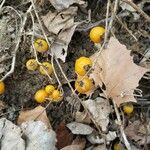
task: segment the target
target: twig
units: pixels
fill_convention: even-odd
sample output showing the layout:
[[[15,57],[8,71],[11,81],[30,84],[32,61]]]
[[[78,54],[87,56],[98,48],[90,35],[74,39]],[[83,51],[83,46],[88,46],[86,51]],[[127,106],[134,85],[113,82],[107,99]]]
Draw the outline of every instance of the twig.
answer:
[[[15,47],[14,54],[12,55],[14,55],[12,59],[11,69],[10,69],[8,73],[7,71],[7,73],[0,81],[3,81],[4,80],[14,72],[15,65],[16,61],[16,57],[20,42],[21,42],[21,38],[24,28],[24,27],[26,23],[27,18],[27,14],[31,11],[32,7],[33,6],[30,6],[27,11],[24,15],[24,16],[20,30],[18,34],[18,37],[16,41],[17,43]]]
[[[112,99],[114,107],[117,118],[120,128],[120,131],[124,140],[124,143],[127,149],[130,150],[131,150],[130,144],[127,139],[126,134],[125,136],[124,130],[122,125],[121,120],[118,109],[115,102],[114,103],[114,99],[113,101]]]
[[[49,41],[45,32],[43,28],[42,23],[39,16],[34,3],[33,0],[30,0],[33,6],[34,11],[38,21],[43,34],[45,39],[47,42],[50,48],[51,44],[49,42]],[[53,61],[54,59],[53,60],[54,55],[53,57],[54,54],[51,53],[51,57],[52,55],[51,60],[51,61],[54,73],[55,76],[60,87],[61,85],[62,87],[62,85],[58,77],[54,67]]]
[[[112,27],[113,23],[114,20],[117,12],[118,6],[118,4],[120,0],[115,0],[114,9],[112,14],[111,19],[109,23],[108,33],[108,35]]]
[[[107,41],[108,35],[108,20],[109,12],[110,4],[110,0],[108,0],[107,3],[106,17],[105,26],[105,32],[104,41]]]
[[[34,3],[33,0],[30,0],[32,4],[35,14],[39,23],[41,29],[46,41],[47,41],[47,42],[49,46],[49,48],[51,44],[50,44],[45,32],[43,28],[42,23],[39,16]]]
[[[128,4],[132,7],[138,12],[149,22],[150,22],[150,17],[142,10],[135,4],[130,0],[121,0],[124,2]]]
[[[0,11],[1,13],[1,8],[2,8],[6,0],[3,0],[0,5]]]
[[[33,32],[31,40],[32,45],[34,52],[35,58],[37,62],[42,68],[44,70],[50,81],[51,83],[52,81],[52,79],[45,68],[43,67],[41,62],[39,61],[36,50],[33,43],[34,43],[34,37],[35,29],[34,31],[35,27],[34,22],[34,18],[31,12],[30,13],[30,14],[33,26]]]
[[[118,21],[124,28],[135,40],[137,43],[138,40],[127,27],[127,26],[123,24],[120,18],[116,15],[117,16],[115,16]]]

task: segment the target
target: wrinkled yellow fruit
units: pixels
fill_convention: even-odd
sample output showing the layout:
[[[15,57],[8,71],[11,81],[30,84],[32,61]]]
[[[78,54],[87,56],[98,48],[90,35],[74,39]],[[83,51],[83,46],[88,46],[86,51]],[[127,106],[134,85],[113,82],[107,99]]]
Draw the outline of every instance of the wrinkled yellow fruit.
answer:
[[[41,53],[48,51],[49,47],[47,42],[43,39],[38,39],[34,42],[34,46],[35,50]]]
[[[57,102],[62,100],[63,98],[63,96],[59,90],[54,90],[50,96],[49,97],[52,101]]]
[[[99,43],[101,41],[102,37],[105,32],[105,29],[102,27],[99,26],[92,28],[90,32],[90,36],[89,34],[91,41],[93,41],[95,43]]]
[[[127,114],[131,114],[133,112],[134,108],[134,107],[130,102],[129,104],[125,104],[123,107],[123,111]]]
[[[0,94],[3,94],[5,91],[5,85],[3,81],[0,81]]]
[[[92,79],[91,79],[87,77],[82,78],[84,79],[80,78],[81,79],[78,78],[75,82],[75,88],[79,93],[84,94],[91,91],[92,90],[94,85],[93,84]]]
[[[48,94],[45,90],[41,89],[39,90],[35,93],[34,98],[36,101],[36,102],[41,103],[46,101],[46,98],[48,98]]]
[[[48,75],[46,74],[51,75],[53,71],[52,65],[48,62],[43,62],[41,66],[39,68],[39,72],[43,75]]]
[[[45,87],[45,91],[49,94],[53,94],[52,93],[55,89],[56,88],[52,85],[48,85]]]
[[[114,145],[114,150],[125,150],[122,145],[121,147],[121,144],[117,143],[116,143]]]
[[[33,71],[37,69],[38,68],[38,64],[36,60],[34,59],[29,59],[26,63],[26,68],[29,70]]]
[[[83,57],[78,58],[75,63],[75,71],[78,75],[83,76],[85,75],[87,71],[91,68],[92,64],[92,62],[90,58],[86,57],[83,56]]]

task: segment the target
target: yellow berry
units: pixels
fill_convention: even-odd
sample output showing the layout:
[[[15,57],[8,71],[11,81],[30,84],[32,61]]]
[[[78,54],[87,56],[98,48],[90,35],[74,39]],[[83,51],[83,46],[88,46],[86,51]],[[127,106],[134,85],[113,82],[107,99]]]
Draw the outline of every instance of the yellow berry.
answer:
[[[125,104],[123,107],[123,111],[127,114],[131,114],[133,112],[134,108],[134,107],[130,102],[129,104]]]
[[[48,94],[45,90],[41,89],[39,90],[35,93],[34,98],[38,103],[41,103],[46,101],[46,98],[48,98]]]
[[[75,71],[78,75],[83,76],[84,76],[89,69],[92,65],[92,62],[90,58],[86,57],[81,57],[77,59],[75,63]]]
[[[49,96],[51,100],[52,98],[52,101],[57,102],[62,100],[63,98],[63,97],[62,93],[58,90],[54,90],[50,96]]]
[[[36,60],[34,59],[29,59],[26,63],[26,68],[29,70],[33,71],[37,69],[38,68],[38,64]]]
[[[45,87],[45,91],[49,94],[53,94],[52,93],[55,89],[56,88],[52,85],[48,85]]]
[[[82,80],[82,78],[78,78],[75,82],[75,88],[79,93],[84,94],[91,91],[93,88],[93,84],[92,79],[91,79],[87,77],[83,78]]]
[[[89,34],[91,41],[93,41],[95,43],[99,43],[101,41],[102,37],[105,32],[105,29],[102,27],[99,26],[92,28],[90,32],[90,36]]]
[[[47,42],[43,39],[38,39],[34,42],[34,46],[35,50],[41,53],[48,51],[49,47]]]
[[[41,66],[39,68],[40,73],[44,75],[47,75],[47,72],[50,76],[51,75],[53,71],[52,66],[49,62],[43,62]]]
[[[115,143],[114,146],[114,150],[123,150],[121,145],[119,143]]]
[[[5,91],[5,85],[3,81],[0,81],[0,94],[3,94]]]

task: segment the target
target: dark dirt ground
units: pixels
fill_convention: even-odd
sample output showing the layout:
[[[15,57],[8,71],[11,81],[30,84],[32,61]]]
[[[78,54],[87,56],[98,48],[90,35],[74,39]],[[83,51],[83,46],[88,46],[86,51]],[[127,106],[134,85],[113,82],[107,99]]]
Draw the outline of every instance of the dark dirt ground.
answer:
[[[3,117],[9,118],[11,120],[15,122],[20,110],[31,109],[38,105],[33,99],[33,96],[36,90],[43,87],[49,83],[47,77],[41,75],[37,72],[31,72],[26,70],[25,64],[28,59],[33,57],[33,54],[30,53],[30,48],[31,44],[28,40],[29,38],[23,39],[17,54],[17,62],[15,68],[15,72],[9,77],[5,80],[6,86],[6,92],[0,99],[5,103],[6,107],[4,110],[0,111]],[[146,50],[150,48],[150,40],[149,36],[150,30],[150,24],[146,22],[144,18],[140,17],[141,18],[135,21],[134,22],[132,12],[129,16],[120,18],[127,26],[137,38],[139,42],[136,42],[126,30],[120,24],[116,19],[113,29],[115,35],[121,43],[126,45],[128,49],[132,50],[134,57],[135,63],[136,61],[137,65],[142,58]],[[75,80],[76,76],[74,72],[74,64],[76,59],[81,56],[91,56],[96,50],[93,44],[89,39],[88,35],[89,31],[83,32],[85,31],[76,31],[73,36],[72,40],[69,46],[67,58],[65,64],[60,61],[63,69],[67,76],[72,82]],[[64,98],[64,101],[57,104],[53,104],[48,107],[47,112],[49,117],[53,124],[57,125],[60,121],[65,120],[68,122],[73,120],[71,112],[72,106],[68,104],[68,103]],[[143,92],[143,97],[138,100],[138,102],[135,106],[138,113],[142,112],[144,115],[147,111],[150,106],[150,80],[142,79],[139,87]],[[101,20],[105,18],[106,6],[106,1],[103,0],[99,1],[101,7],[95,7],[95,1],[89,0],[89,4],[88,9],[92,9],[92,22],[97,22],[95,21]],[[70,96],[71,91],[69,89],[64,78],[59,73],[58,67],[56,67],[56,71],[57,71],[62,83],[64,83],[63,87],[65,92],[65,95]],[[13,6],[18,10],[22,8],[21,3],[16,0],[14,1],[7,1],[5,5],[9,5]],[[87,10],[79,10],[79,18],[76,19],[86,18]],[[47,5],[43,5],[41,13],[45,13]],[[118,11],[118,13],[121,13],[121,7]],[[47,58],[39,57],[43,60]],[[44,103],[43,106],[46,106],[47,103]],[[145,100],[139,100],[141,99],[147,99]],[[148,11],[144,12],[149,13]],[[84,28],[84,25],[81,26]]]

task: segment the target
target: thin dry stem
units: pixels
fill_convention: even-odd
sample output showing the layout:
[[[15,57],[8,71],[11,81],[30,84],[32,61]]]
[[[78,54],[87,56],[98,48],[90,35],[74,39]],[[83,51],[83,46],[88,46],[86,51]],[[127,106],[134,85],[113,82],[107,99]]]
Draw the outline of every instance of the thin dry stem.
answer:
[[[39,24],[45,39],[47,42],[49,46],[50,49],[51,44],[50,44],[46,34],[43,28],[42,23],[38,14],[34,3],[33,0],[30,0],[33,6],[34,11]],[[54,67],[53,60],[53,56],[54,58],[53,54],[51,54],[52,58],[51,56],[51,62],[53,69],[54,74],[56,78],[60,88],[62,85],[58,77]],[[46,74],[48,75],[47,72]],[[49,77],[51,76],[47,76]],[[50,79],[51,78],[49,78],[49,79]]]
[[[140,14],[149,22],[150,22],[150,17],[142,10],[135,4],[130,0],[121,0],[124,2],[128,4],[132,7]]]
[[[1,10],[6,0],[3,0],[0,5],[0,13],[1,11]]]
[[[124,140],[124,143],[127,149],[130,150],[131,150],[130,143],[129,143],[125,134],[124,130],[120,116],[116,103],[115,104],[114,100],[112,100],[113,102],[114,107],[117,118],[120,128],[120,131],[122,136]]]
[[[33,33],[31,39],[32,46],[34,51],[35,58],[38,64],[39,65],[40,65],[45,72],[48,77],[50,81],[51,83],[52,81],[52,79],[45,68],[43,67],[41,62],[39,61],[36,50],[33,43],[34,43],[34,37],[35,29],[34,31],[35,27],[34,22],[34,18],[31,12],[30,11],[31,20],[32,18],[33,29]]]
[[[8,73],[7,71],[7,73],[0,81],[3,81],[4,80],[14,72],[16,61],[16,57],[17,53],[21,40],[22,35],[24,28],[25,25],[27,20],[27,16],[30,11],[31,11],[32,7],[33,6],[30,6],[27,11],[24,15],[24,16],[21,27],[20,28],[20,32],[19,30],[17,41],[16,39],[17,44],[16,44],[13,56],[11,65],[11,69],[10,69]]]
[[[120,18],[116,15],[116,18],[118,21],[124,28],[134,39],[137,43],[138,39],[131,33],[133,32],[129,30],[126,25],[122,22]]]

